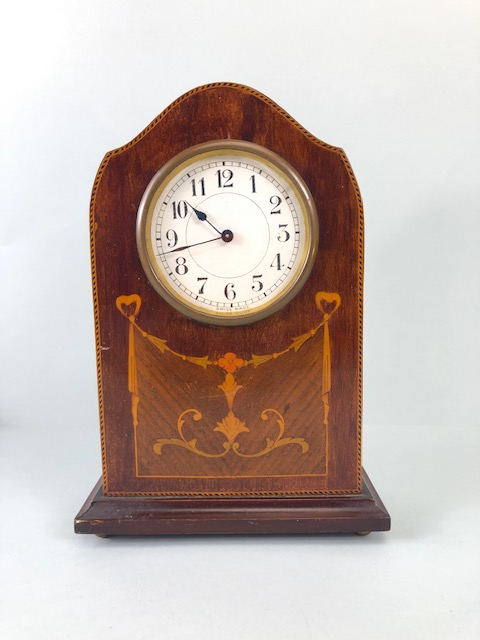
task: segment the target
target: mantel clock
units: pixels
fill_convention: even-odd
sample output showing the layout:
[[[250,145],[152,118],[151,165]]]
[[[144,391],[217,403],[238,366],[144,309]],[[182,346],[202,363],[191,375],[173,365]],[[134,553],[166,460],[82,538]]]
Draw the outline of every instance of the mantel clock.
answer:
[[[389,529],[390,517],[361,466],[363,216],[361,196],[352,170],[343,150],[319,141],[266,96],[248,87],[230,83],[217,83],[196,88],[176,100],[130,143],[106,154],[96,176],[91,201],[91,243],[102,453],[102,477],[75,520],[75,531],[105,536],[119,534],[357,532]]]

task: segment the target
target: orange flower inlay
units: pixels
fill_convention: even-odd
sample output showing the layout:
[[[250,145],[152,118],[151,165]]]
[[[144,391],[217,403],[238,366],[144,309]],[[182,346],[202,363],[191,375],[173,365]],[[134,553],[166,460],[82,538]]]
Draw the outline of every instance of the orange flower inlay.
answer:
[[[246,365],[248,362],[240,358],[234,353],[228,351],[225,356],[219,359],[217,364],[222,368],[229,373],[234,373],[237,369]]]

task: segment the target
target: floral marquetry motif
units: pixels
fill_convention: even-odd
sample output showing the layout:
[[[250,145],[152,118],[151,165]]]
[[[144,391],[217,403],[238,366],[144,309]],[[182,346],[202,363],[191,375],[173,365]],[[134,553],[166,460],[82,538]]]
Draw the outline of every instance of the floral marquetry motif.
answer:
[[[324,405],[323,425],[328,429],[328,403],[326,397],[330,391],[330,372],[325,370],[330,368],[330,347],[327,326],[328,321],[340,304],[340,297],[336,294],[317,292],[315,299],[318,309],[323,312],[323,318],[316,326],[301,336],[294,338],[286,348],[275,353],[262,356],[253,356],[248,360],[240,358],[232,351],[217,359],[211,356],[193,357],[178,353],[169,347],[166,340],[148,334],[135,322],[141,306],[141,299],[137,294],[118,296],[116,303],[117,308],[129,321],[129,358],[128,373],[129,387],[132,397],[132,423],[134,430],[136,460],[135,465],[139,470],[138,421],[138,411],[141,401],[141,393],[138,382],[138,365],[135,354],[135,329],[139,335],[155,346],[162,355],[168,353],[183,361],[200,365],[205,368],[209,366],[218,367],[226,372],[223,382],[216,387],[224,393],[228,410],[221,420],[217,420],[209,429],[223,434],[226,439],[221,444],[221,450],[217,452],[205,451],[199,443],[204,429],[209,427],[202,424],[203,414],[196,408],[186,408],[179,413],[176,422],[177,437],[159,437],[152,444],[153,452],[160,456],[167,445],[181,448],[195,455],[212,459],[221,458],[231,453],[243,458],[257,458],[268,454],[280,447],[291,445],[299,446],[301,453],[306,454],[311,447],[305,437],[293,437],[285,433],[287,428],[284,415],[276,408],[270,407],[262,409],[259,416],[265,425],[264,443],[258,451],[245,452],[237,438],[242,434],[251,433],[251,428],[234,413],[234,403],[236,395],[244,389],[244,385],[239,384],[234,374],[251,365],[255,368],[286,355],[290,352],[295,353],[323,327],[324,331],[323,359],[322,370],[328,381],[327,386],[322,382],[320,387]],[[188,423],[194,437],[188,438],[185,434],[185,427]],[[332,304],[327,314],[324,309],[324,305]],[[274,435],[270,422],[275,424],[277,430]],[[261,425],[254,428],[257,432],[261,431]]]

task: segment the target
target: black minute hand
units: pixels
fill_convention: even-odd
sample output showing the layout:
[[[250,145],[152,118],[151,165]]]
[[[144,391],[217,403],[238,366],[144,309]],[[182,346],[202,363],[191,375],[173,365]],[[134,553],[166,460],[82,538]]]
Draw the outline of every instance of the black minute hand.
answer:
[[[175,252],[183,251],[183,250],[200,245],[216,241],[223,239],[223,234],[219,236],[208,240],[207,240],[189,245],[187,245],[175,248],[165,252],[160,253],[157,255],[163,255]]]

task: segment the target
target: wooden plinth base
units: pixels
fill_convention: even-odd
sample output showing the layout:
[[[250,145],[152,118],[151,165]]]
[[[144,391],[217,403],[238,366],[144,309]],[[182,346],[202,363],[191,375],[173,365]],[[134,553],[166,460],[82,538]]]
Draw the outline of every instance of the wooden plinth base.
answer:
[[[362,533],[373,531],[386,531],[390,529],[390,517],[364,470],[362,493],[353,495],[278,498],[272,497],[233,498],[119,497],[104,496],[100,479],[75,519],[75,533],[92,533],[100,536],[123,535],[226,534],[279,534],[302,533],[335,533],[339,532]]]

